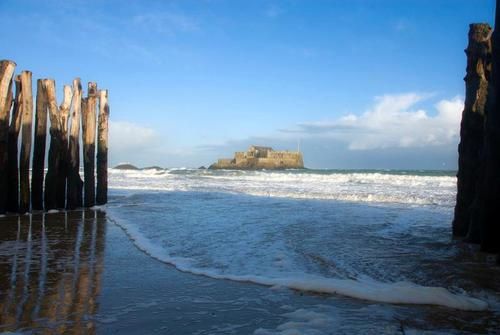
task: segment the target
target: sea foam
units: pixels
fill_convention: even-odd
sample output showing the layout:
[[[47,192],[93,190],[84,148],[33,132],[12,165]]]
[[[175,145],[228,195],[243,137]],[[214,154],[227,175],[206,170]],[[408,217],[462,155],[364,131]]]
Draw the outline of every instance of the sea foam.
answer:
[[[449,240],[449,228],[456,190],[456,178],[448,174],[333,171],[218,171],[185,169],[128,171],[110,169],[111,196],[106,212],[128,235],[137,247],[157,260],[171,264],[181,271],[209,277],[312,292],[343,295],[355,298],[385,303],[439,305],[457,309],[478,311],[488,309],[488,303],[470,296],[450,292],[444,287],[456,287],[452,269],[439,266],[455,256]],[[437,266],[439,274],[425,270]],[[430,282],[433,286],[416,285]]]
[[[332,171],[317,173],[302,171],[265,172],[261,171],[219,171],[188,169],[175,169],[159,171],[155,170],[120,170],[110,169],[110,178],[115,189],[134,190],[214,192],[215,191],[266,197],[279,197],[297,199],[315,199],[378,203],[394,203],[416,205],[436,205],[453,206],[453,195],[456,191],[456,177],[445,175],[422,175]]]
[[[361,280],[326,278],[317,276],[302,274],[296,277],[280,278],[274,278],[259,276],[222,273],[214,269],[194,267],[191,259],[182,257],[173,257],[161,247],[144,236],[137,228],[121,219],[112,221],[122,228],[134,243],[136,247],[157,260],[174,266],[180,271],[212,278],[243,282],[249,282],[272,287],[281,286],[296,290],[319,293],[337,294],[354,298],[385,303],[434,305],[443,306],[466,311],[483,311],[488,309],[488,303],[476,298],[460,294],[455,294],[442,287],[427,287],[408,282],[385,283],[372,280]]]

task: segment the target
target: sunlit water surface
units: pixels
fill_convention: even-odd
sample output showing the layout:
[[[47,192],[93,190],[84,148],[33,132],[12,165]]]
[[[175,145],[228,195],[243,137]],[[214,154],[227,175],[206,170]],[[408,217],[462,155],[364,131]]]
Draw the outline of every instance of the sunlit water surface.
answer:
[[[116,223],[125,229],[137,247],[156,259],[173,265],[183,271],[219,279],[249,282],[275,287],[285,287],[302,291],[341,295],[378,302],[439,305],[462,310],[478,310],[495,309],[498,305],[496,289],[491,277],[499,274],[491,266],[491,257],[483,255],[478,260],[471,248],[451,239],[450,228],[456,191],[456,178],[452,172],[432,171],[350,171],[328,170],[252,171],[219,171],[183,169],[128,171],[111,169],[110,184],[114,190],[107,211]]]
[[[477,247],[452,240],[450,231],[456,190],[456,179],[453,173],[434,171],[217,171],[180,169],[136,171],[109,169],[110,198],[103,212],[74,212],[4,218],[0,235],[0,307],[2,311],[0,331],[49,329],[48,333],[73,331],[91,333],[123,332],[136,333],[137,327],[121,327],[134,317],[154,331],[165,326],[175,333],[212,334],[279,334],[422,333],[495,333],[500,326],[500,270],[494,265],[494,257],[477,252]],[[155,317],[157,311],[172,310],[168,317]],[[171,270],[170,266],[196,276],[189,276]],[[106,219],[112,235],[105,235]],[[222,312],[221,320],[213,316]]]

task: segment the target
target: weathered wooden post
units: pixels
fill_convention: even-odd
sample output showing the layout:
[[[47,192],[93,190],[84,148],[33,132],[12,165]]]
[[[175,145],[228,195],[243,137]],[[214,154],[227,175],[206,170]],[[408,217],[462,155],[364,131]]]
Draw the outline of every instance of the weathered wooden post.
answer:
[[[488,94],[488,84],[491,68],[491,27],[487,24],[470,24],[469,41],[466,51],[467,59],[467,66],[465,80],[466,91],[465,98],[465,104],[462,116],[460,135],[461,140],[458,148],[459,156],[457,179],[457,193],[453,224],[453,235],[462,237],[468,234],[473,238],[474,233],[470,231],[472,209],[471,207],[476,196],[476,186],[479,180],[484,133],[483,128],[486,112],[486,102]]]
[[[19,165],[20,167],[20,197],[19,212],[24,213],[30,210],[30,186],[29,177],[30,159],[32,139],[33,100],[32,91],[32,73],[29,71],[23,71],[21,74],[21,99],[22,103],[21,107],[22,115],[22,132],[20,159]]]
[[[95,149],[96,127],[96,111],[97,89],[97,84],[93,82],[88,82],[88,97],[84,100],[83,104],[85,107],[82,114],[83,148],[84,170],[84,207],[91,207],[95,205]]]
[[[43,210],[43,192],[44,170],[45,153],[46,149],[47,117],[47,104],[45,91],[42,79],[38,79],[37,82],[36,107],[35,126],[34,148],[33,155],[32,177],[31,184],[31,193],[32,209],[37,210]]]
[[[63,101],[59,108],[60,132],[61,139],[60,159],[57,182],[57,202],[58,208],[66,208],[66,200],[67,180],[69,163],[68,156],[69,158],[68,147],[68,121],[72,98],[73,93],[71,87],[67,85],[64,85],[63,90],[64,94],[63,97]]]
[[[8,150],[8,134],[12,95],[12,79],[16,65],[14,62],[7,60],[2,60],[0,63],[0,214],[6,213],[7,189],[7,172]]]
[[[8,196],[7,201],[7,211],[12,212],[18,212],[19,208],[19,181],[18,148],[18,138],[21,126],[22,114],[22,107],[21,109],[22,102],[21,94],[22,92],[20,76],[19,75],[14,78],[15,86],[15,95],[13,108],[8,137],[8,154],[7,179],[8,177],[7,186],[7,192]]]
[[[58,190],[57,187],[57,181],[60,162],[60,152],[62,137],[61,139],[59,113],[56,100],[55,89],[55,81],[51,79],[44,79],[43,82],[44,89],[46,96],[50,122],[50,142],[48,160],[48,168],[45,180],[44,203],[45,209],[49,210],[58,208],[57,195]]]
[[[108,176],[107,174],[108,164],[108,125],[109,115],[108,94],[108,90],[101,90],[99,100],[98,136],[97,151],[97,182],[96,201],[97,205],[102,205],[107,203],[107,198],[108,184],[107,180]]]
[[[73,80],[73,95],[72,106],[71,125],[69,139],[69,169],[68,173],[67,206],[68,209],[74,209],[83,206],[83,201],[82,195],[83,183],[79,174],[80,163],[79,144],[80,124],[82,101],[82,87],[79,77]]]
[[[481,193],[481,201],[479,210],[481,250],[488,252],[500,252],[500,216],[498,212],[500,205],[500,95],[500,1],[497,0],[496,4],[495,23],[495,28],[491,38],[492,48],[491,66],[492,66],[490,79],[488,88],[487,109],[488,110],[485,123],[485,131],[483,155],[485,164],[484,174],[479,192]]]
[[[72,209],[83,206],[90,207],[107,202],[107,166],[109,107],[107,90],[98,91],[96,82],[88,83],[88,98],[82,98],[82,89],[79,77],[73,81],[74,95],[71,86],[64,86],[64,96],[61,106],[57,105],[55,81],[51,79],[41,79],[37,80],[36,113],[33,116],[32,72],[24,71],[12,81],[16,65],[13,61],[3,60],[0,64],[0,215],[7,211],[23,213],[32,210],[64,208]],[[44,173],[48,116],[50,120],[50,142],[47,174],[44,179]],[[80,177],[80,125],[82,129],[82,135],[85,184]],[[97,164],[97,197],[95,172],[96,154],[96,133],[98,133]],[[30,190],[30,157],[33,151],[33,164]],[[99,121],[96,113],[97,99],[99,99]],[[15,99],[12,93],[13,81],[16,87]],[[33,143],[33,119],[35,115],[34,141]],[[13,99],[14,107],[11,114]]]

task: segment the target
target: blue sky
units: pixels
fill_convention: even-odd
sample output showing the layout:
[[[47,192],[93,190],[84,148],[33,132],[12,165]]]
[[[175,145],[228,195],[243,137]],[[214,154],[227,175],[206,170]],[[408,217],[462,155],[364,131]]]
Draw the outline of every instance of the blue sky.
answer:
[[[0,0],[0,19],[10,31],[2,35],[1,58],[15,60],[19,70],[30,69],[34,78],[53,77],[60,91],[78,75],[83,82],[96,81],[100,87],[109,89],[111,110],[111,163],[130,162],[140,165],[193,166],[208,165],[219,157],[227,156],[252,144],[270,145],[278,149],[295,149],[300,139],[306,166],[318,168],[403,168],[452,169],[456,167],[459,124],[464,94],[465,54],[469,22],[486,22],[493,24],[494,0],[295,0],[271,1],[267,0],[91,1],[44,1]]]

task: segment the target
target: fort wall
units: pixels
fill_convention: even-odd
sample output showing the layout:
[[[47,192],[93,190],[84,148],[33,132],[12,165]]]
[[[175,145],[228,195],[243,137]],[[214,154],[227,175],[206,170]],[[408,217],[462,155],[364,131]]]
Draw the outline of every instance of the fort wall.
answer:
[[[234,169],[247,170],[268,169],[272,170],[279,169],[300,169],[304,168],[303,158],[301,152],[279,151],[275,151],[268,147],[251,146],[247,152],[236,152],[233,159],[219,159],[217,163],[211,165],[209,169]]]

